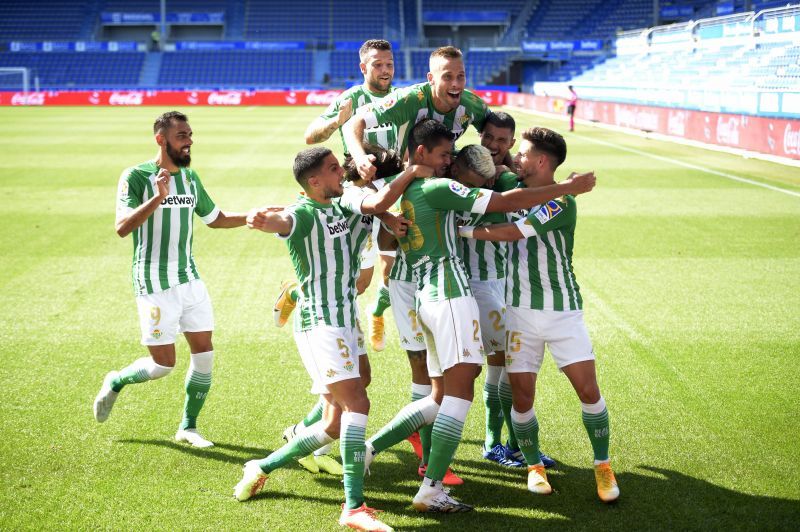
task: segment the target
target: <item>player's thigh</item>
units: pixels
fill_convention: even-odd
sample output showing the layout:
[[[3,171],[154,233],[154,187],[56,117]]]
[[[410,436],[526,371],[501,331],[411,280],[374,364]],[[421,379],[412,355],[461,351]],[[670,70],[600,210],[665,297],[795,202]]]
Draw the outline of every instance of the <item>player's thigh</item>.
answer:
[[[506,356],[505,365],[506,371],[509,375],[513,373],[539,373],[544,358],[545,340],[539,335],[536,312],[535,310],[509,306],[506,310],[506,343],[505,350]]]
[[[418,314],[421,322],[430,331],[441,371],[446,371],[457,364],[483,364],[483,348],[480,333],[479,311],[473,296],[463,296],[442,301],[420,301]],[[430,354],[430,345],[428,349]]]
[[[504,280],[490,280],[488,281],[470,281],[470,287],[478,305],[480,320],[481,337],[486,354],[504,350],[505,339],[505,307]]]
[[[136,301],[141,333],[141,344],[147,346],[157,346],[174,344],[179,330],[179,322],[182,311],[182,305],[174,287],[165,291],[137,296]]]
[[[214,330],[214,319],[212,303],[204,282],[199,279],[182,284],[177,287],[182,309],[179,323],[181,332],[209,332]]]
[[[421,351],[426,349],[424,334],[418,318],[415,299],[416,283],[390,279],[388,286],[392,311],[400,338],[401,347],[407,351]]]
[[[595,359],[593,348],[583,317],[583,311],[536,311],[541,316],[540,320],[541,332],[559,369],[583,361],[591,361]]]

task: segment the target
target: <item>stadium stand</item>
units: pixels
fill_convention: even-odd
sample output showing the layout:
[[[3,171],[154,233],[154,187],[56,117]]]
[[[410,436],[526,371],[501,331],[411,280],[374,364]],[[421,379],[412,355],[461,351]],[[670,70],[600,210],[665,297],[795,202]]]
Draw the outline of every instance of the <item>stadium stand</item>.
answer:
[[[138,52],[52,52],[40,53],[18,52],[0,54],[0,67],[14,67],[25,66],[31,69],[32,74],[38,77],[41,89],[84,88],[120,88],[136,86],[146,54]]]
[[[94,23],[93,12],[89,7],[93,2],[84,3],[67,0],[42,0],[35,2],[23,0],[3,0],[0,4],[0,40],[4,41],[17,40],[72,40],[88,38],[86,28],[92,28]],[[85,26],[87,19],[91,20],[91,25]]]
[[[177,52],[164,54],[159,77],[159,87],[239,87],[290,86],[307,85],[311,82],[312,60],[310,51],[302,50],[268,51],[235,50],[210,52],[194,51]]]

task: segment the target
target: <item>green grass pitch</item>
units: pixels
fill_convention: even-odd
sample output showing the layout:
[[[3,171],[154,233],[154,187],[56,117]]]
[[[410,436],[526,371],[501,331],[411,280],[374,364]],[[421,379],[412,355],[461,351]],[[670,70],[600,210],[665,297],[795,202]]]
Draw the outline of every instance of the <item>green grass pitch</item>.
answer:
[[[799,169],[581,126],[575,134],[566,133],[570,153],[558,176],[573,170],[596,170],[599,186],[581,198],[574,264],[585,297],[586,315],[597,355],[600,384],[610,408],[613,459],[622,495],[616,506],[601,505],[595,493],[590,451],[576,396],[549,358],[541,372],[537,404],[543,449],[560,462],[550,477],[556,494],[537,498],[525,491],[524,474],[482,460],[483,414],[479,386],[453,467],[467,480],[453,495],[477,506],[475,513],[436,517],[416,514],[409,504],[419,482],[410,446],[404,443],[378,457],[365,484],[366,499],[397,529],[508,530],[563,529],[797,529],[800,512],[800,197],[677,165],[681,161],[800,193]],[[343,495],[339,478],[309,474],[296,463],[272,474],[260,496],[241,504],[231,497],[243,463],[280,447],[282,429],[302,417],[315,401],[289,332],[271,325],[271,304],[281,281],[292,276],[286,246],[274,237],[245,229],[212,231],[197,224],[194,253],[213,300],[216,314],[214,383],[199,425],[217,447],[197,451],[172,441],[181,414],[188,349],[179,341],[177,370],[165,380],[126,388],[105,425],[95,423],[90,406],[105,373],[143,356],[130,280],[131,240],[118,238],[113,229],[116,183],[121,170],[156,154],[150,127],[160,108],[8,108],[0,110],[0,287],[0,529],[335,530]],[[291,202],[297,189],[289,171],[304,129],[320,108],[196,108],[188,111],[195,134],[193,163],[217,204],[228,211]],[[388,350],[372,355],[370,435],[408,401],[410,374],[390,321]],[[515,112],[519,130],[537,123],[563,131],[566,123]],[[472,131],[459,144],[478,140]],[[338,137],[328,143],[340,153]]]

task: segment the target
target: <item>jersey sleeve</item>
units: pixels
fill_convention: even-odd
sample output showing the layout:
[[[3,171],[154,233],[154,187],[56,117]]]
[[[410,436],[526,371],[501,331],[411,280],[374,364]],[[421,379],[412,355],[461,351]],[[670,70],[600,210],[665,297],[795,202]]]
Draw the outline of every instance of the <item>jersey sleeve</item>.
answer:
[[[122,172],[118,182],[116,209],[116,218],[118,220],[129,215],[132,211],[143,203],[144,191],[144,185],[141,176],[138,175],[134,168],[128,168]]]
[[[320,118],[327,120],[334,117],[338,115],[339,110],[341,102],[340,98],[336,98],[335,100],[331,102],[320,116]]]
[[[441,178],[427,181],[421,186],[426,200],[432,207],[444,210],[465,211],[480,214],[485,213],[493,191],[480,188],[469,188],[454,180]]]
[[[486,119],[490,112],[488,107],[482,98],[476,94],[468,90],[465,90],[468,111],[473,115],[473,120],[472,124],[478,132],[482,132]]]
[[[290,231],[287,235],[281,235],[276,232],[276,237],[282,240],[287,240],[295,242],[301,241],[309,235],[313,226],[313,214],[306,209],[299,208],[295,205],[286,210],[292,221],[292,227]]]
[[[566,196],[563,198],[549,201],[535,209],[530,211],[527,217],[515,223],[523,235],[527,238],[537,234],[542,234],[575,224],[577,212],[575,200],[572,196]]]
[[[366,105],[359,109],[359,114],[365,119],[366,129],[375,128],[381,124],[390,123],[398,127],[415,119],[418,111],[425,106],[426,97],[420,86],[414,85],[387,95],[381,102]]]
[[[191,172],[191,176],[196,188],[196,194],[197,202],[195,208],[195,212],[201,219],[207,225],[213,222],[219,216],[220,210],[214,203],[208,194],[198,176],[195,172]]]

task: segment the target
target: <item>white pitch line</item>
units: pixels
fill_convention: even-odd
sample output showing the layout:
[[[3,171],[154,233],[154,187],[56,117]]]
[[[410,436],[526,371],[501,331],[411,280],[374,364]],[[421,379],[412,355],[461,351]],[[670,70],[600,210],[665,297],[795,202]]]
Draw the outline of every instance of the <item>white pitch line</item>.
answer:
[[[607,146],[664,162],[670,163],[732,180],[772,190],[796,197],[800,197],[800,193],[753,180],[746,178],[681,161],[656,155],[639,150],[600,140],[587,137],[583,135],[575,134],[579,138],[598,144]],[[532,114],[538,114],[526,109],[514,107],[514,109],[523,111]]]

